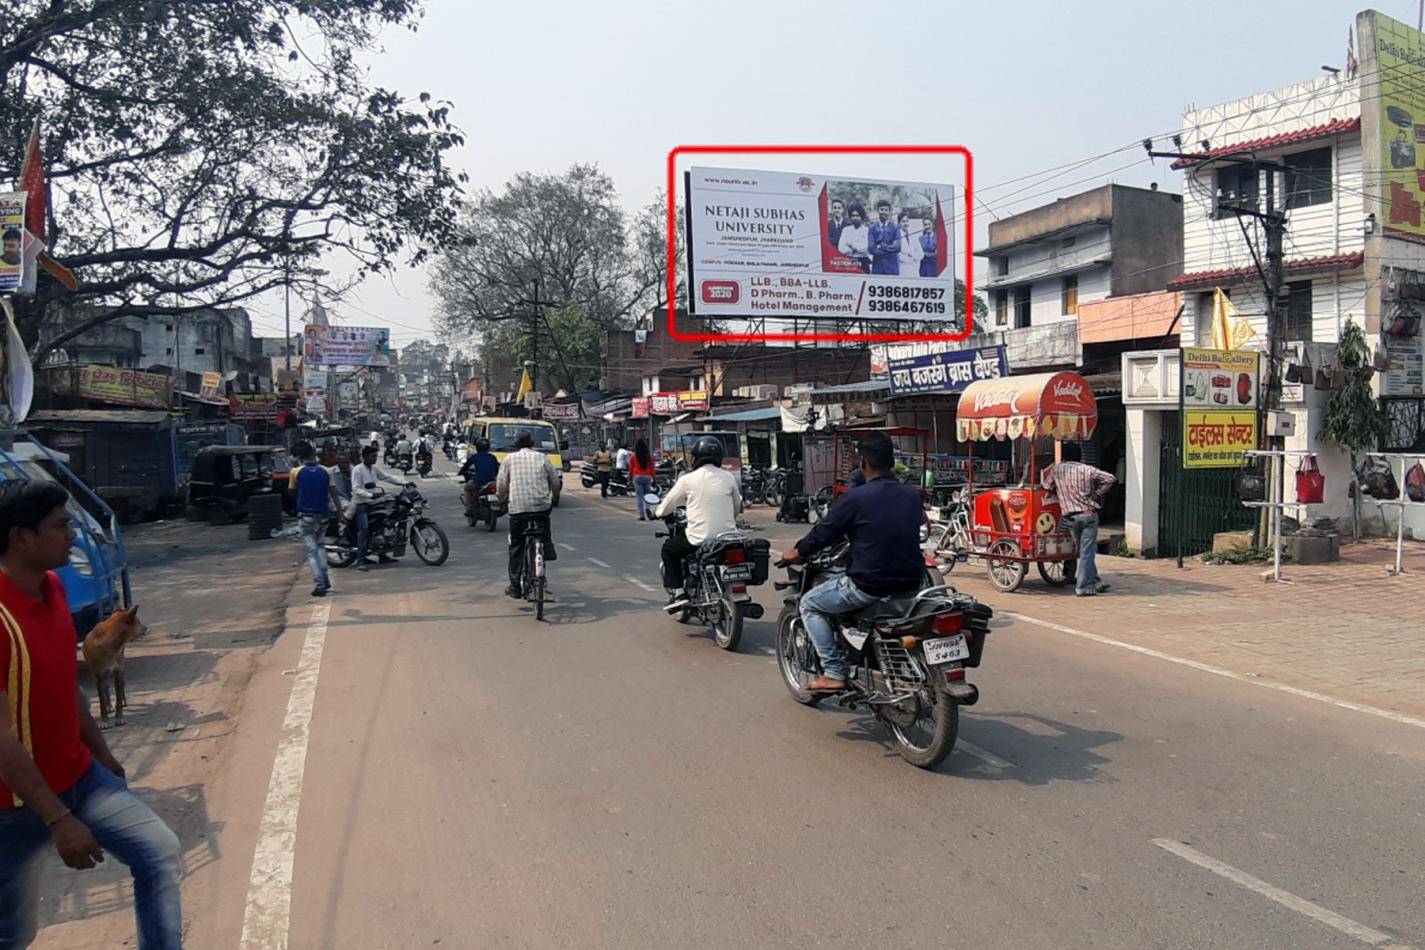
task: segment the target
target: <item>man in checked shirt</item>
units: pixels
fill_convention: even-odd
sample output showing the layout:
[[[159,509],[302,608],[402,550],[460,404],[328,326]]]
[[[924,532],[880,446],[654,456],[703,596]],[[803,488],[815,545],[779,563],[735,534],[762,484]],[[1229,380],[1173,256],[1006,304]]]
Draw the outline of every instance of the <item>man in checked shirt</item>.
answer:
[[[1060,505],[1063,523],[1068,529],[1078,549],[1076,596],[1090,596],[1108,591],[1110,585],[1100,579],[1095,564],[1100,510],[1103,497],[1117,481],[1112,475],[1080,461],[1080,446],[1075,443],[1063,443],[1061,451],[1061,461],[1044,469],[1041,478],[1042,485],[1056,496]]]
[[[507,455],[500,467],[496,482],[497,496],[509,505],[509,585],[504,592],[513,599],[525,596],[520,584],[523,563],[526,525],[531,522],[538,523],[546,561],[557,560],[557,554],[552,541],[550,525],[550,512],[561,491],[562,481],[545,453],[533,448],[533,436],[527,429],[519,432],[514,443],[515,450]]]

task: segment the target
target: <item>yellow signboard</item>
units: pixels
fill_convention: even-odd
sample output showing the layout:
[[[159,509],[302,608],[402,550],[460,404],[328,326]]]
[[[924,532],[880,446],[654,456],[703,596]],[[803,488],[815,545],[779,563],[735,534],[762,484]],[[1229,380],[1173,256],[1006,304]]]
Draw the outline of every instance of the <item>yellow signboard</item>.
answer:
[[[80,397],[98,402],[146,408],[167,409],[170,403],[170,378],[166,375],[98,365],[79,366],[78,375],[78,389]]]
[[[1386,213],[1385,230],[1425,238],[1425,216],[1421,213],[1425,200],[1425,67],[1425,34],[1374,11],[1374,50],[1379,78],[1380,143]]]
[[[1258,404],[1259,368],[1259,355],[1258,351],[1185,348],[1181,351],[1182,373],[1182,402],[1185,407],[1222,410],[1255,410]]]
[[[1186,409],[1182,412],[1183,424],[1183,468],[1237,467],[1242,465],[1245,452],[1257,448],[1257,413],[1252,410],[1233,411]]]

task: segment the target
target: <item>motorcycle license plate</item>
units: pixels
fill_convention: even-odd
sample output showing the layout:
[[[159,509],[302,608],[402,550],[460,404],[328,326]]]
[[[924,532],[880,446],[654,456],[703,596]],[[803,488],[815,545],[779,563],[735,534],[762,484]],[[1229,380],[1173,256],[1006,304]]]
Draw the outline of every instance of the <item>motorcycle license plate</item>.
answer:
[[[751,575],[751,569],[749,565],[736,565],[722,567],[724,577],[731,580],[743,580],[750,579]]]
[[[930,665],[937,665],[967,659],[969,655],[969,651],[964,634],[957,634],[952,636],[924,641],[923,645],[927,661]]]

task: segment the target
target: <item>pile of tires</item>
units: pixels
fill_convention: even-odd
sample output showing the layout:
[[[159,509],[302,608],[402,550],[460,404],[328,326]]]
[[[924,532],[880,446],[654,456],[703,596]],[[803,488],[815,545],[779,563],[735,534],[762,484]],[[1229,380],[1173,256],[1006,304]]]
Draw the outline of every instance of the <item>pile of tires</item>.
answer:
[[[270,539],[281,530],[283,513],[281,496],[274,493],[253,496],[248,501],[249,540],[265,540]]]

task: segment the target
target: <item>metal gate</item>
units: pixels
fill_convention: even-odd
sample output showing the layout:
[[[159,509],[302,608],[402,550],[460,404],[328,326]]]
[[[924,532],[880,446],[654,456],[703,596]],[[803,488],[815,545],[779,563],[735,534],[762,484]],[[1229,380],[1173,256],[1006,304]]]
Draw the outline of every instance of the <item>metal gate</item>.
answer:
[[[1178,412],[1164,412],[1162,422],[1159,468],[1159,527],[1156,553],[1160,557],[1176,557],[1179,551],[1179,540],[1183,555],[1195,555],[1210,551],[1214,533],[1252,529],[1257,519],[1256,509],[1244,507],[1237,497],[1234,484],[1235,469],[1209,468],[1184,470],[1182,466],[1182,426]]]

